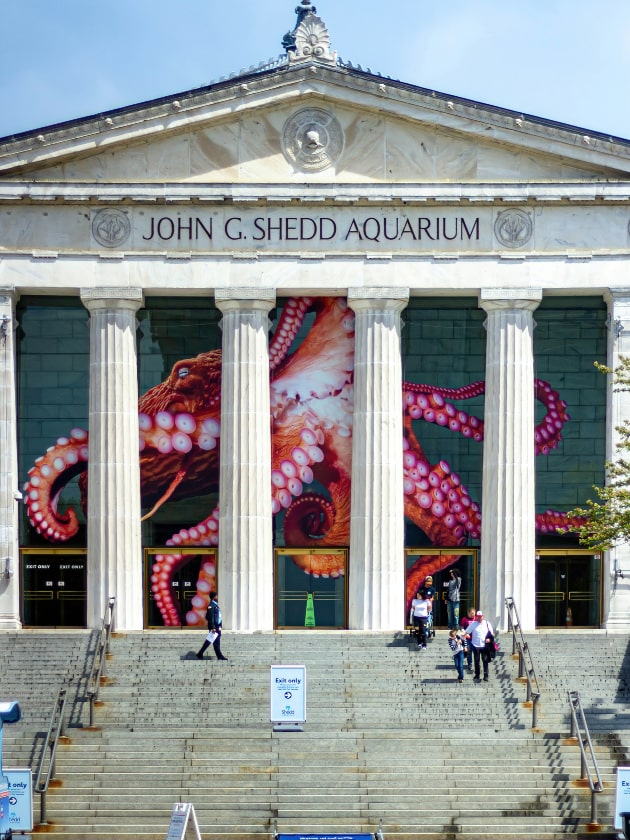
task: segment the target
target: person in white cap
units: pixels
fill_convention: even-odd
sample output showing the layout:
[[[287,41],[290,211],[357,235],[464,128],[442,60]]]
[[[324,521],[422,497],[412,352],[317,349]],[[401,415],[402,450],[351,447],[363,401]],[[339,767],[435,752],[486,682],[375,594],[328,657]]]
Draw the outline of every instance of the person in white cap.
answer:
[[[467,637],[471,642],[474,661],[475,673],[474,680],[480,682],[480,660],[483,664],[483,677],[484,681],[488,681],[488,664],[491,658],[490,649],[490,645],[494,636],[494,632],[490,623],[485,619],[481,610],[477,610],[473,622],[466,628],[467,632]]]

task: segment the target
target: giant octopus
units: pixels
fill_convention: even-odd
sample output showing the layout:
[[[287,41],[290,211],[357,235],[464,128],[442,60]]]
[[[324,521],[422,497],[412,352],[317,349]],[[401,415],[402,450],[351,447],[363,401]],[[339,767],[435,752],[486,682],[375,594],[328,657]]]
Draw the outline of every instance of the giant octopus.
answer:
[[[271,498],[273,516],[281,517],[285,543],[289,547],[347,546],[349,541],[353,395],[354,317],[344,298],[306,298],[290,298],[282,312],[269,346],[272,457]],[[141,500],[148,519],[164,502],[217,492],[219,469],[221,351],[215,350],[176,363],[167,379],[149,390],[139,400]],[[480,537],[480,508],[444,459],[431,465],[413,427],[419,421],[436,424],[480,443],[483,439],[483,421],[451,403],[484,394],[485,384],[480,381],[457,389],[403,382],[403,482],[405,516],[421,529],[433,546],[453,547],[453,554],[419,556],[407,574],[406,592],[408,604],[426,575],[448,567],[458,558],[457,549]],[[32,467],[24,489],[29,521],[50,542],[65,542],[78,532],[78,517],[71,507],[63,513],[57,509],[64,486],[78,473],[83,511],[87,510],[87,431],[73,428],[69,437],[60,438]],[[201,625],[216,574],[213,560],[203,561],[190,610],[182,618],[170,587],[175,572],[190,561],[190,553],[176,553],[179,546],[218,546],[218,507],[204,520],[171,536],[166,544],[172,552],[156,555],[151,578],[152,594],[166,626]],[[548,383],[535,379],[535,394],[547,411],[535,429],[536,453],[547,454],[558,445],[564,423],[569,419],[565,403]],[[294,556],[294,561],[314,577],[338,577],[345,572],[337,553],[320,552]],[[567,531],[570,521],[564,513],[549,511],[536,517],[536,529],[548,533]],[[315,317],[303,340],[292,349],[308,312]]]

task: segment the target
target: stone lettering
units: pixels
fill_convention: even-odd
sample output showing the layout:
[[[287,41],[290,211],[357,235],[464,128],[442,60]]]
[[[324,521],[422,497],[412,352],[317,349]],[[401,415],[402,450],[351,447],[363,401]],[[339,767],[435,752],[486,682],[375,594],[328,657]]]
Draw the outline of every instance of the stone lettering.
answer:
[[[180,241],[197,241],[201,238],[206,238],[212,242],[212,218],[207,219],[207,223],[198,217],[191,217],[184,218],[178,216],[176,222],[169,216],[151,217],[148,235],[141,236],[146,241],[150,241],[155,238],[165,241],[175,240]]]
[[[148,228],[140,236],[146,243],[212,243],[219,251],[231,243],[242,243],[243,248],[247,242],[278,244],[285,243],[288,250],[292,243],[325,243],[330,242],[347,243],[351,247],[363,242],[375,250],[379,247],[387,247],[388,243],[399,242],[403,248],[435,247],[437,243],[480,241],[482,216],[466,217],[459,215],[418,215],[388,212],[381,215],[362,215],[360,209],[349,212],[332,211],[337,214],[333,216],[303,215],[255,215],[227,216],[219,221],[219,235],[215,242],[212,216],[204,217],[192,214],[155,215],[148,217]]]

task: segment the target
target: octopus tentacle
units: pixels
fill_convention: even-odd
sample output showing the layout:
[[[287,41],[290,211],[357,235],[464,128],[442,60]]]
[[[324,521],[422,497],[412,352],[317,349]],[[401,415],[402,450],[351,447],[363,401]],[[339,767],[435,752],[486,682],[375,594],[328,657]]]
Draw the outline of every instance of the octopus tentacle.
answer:
[[[325,440],[323,432],[313,415],[307,415],[304,419],[304,424],[299,433],[299,443],[291,449],[289,456],[281,458],[276,465],[272,467],[271,477],[272,491],[272,511],[274,515],[284,508],[288,508],[293,499],[302,495],[304,485],[311,484],[314,479],[313,466],[320,463],[325,459],[322,449]]]
[[[566,402],[560,399],[558,392],[552,389],[548,383],[539,379],[535,379],[535,394],[537,399],[545,405],[547,412],[541,421],[535,428],[535,438],[536,454],[548,455],[552,449],[557,448],[559,442],[562,438],[561,431],[564,425],[570,418],[566,410],[567,406]]]
[[[411,601],[416,595],[423,583],[427,575],[434,575],[454,564],[459,559],[461,555],[455,554],[450,555],[424,555],[418,558],[407,572],[406,583],[406,607],[408,612],[411,605]]]
[[[27,514],[30,522],[37,532],[49,540],[56,542],[64,542],[72,538],[78,531],[78,518],[73,508],[69,507],[63,515],[58,512],[59,498],[66,484],[74,477],[87,470],[88,452],[88,433],[84,429],[76,428],[71,431],[70,437],[60,437],[54,446],[50,447],[45,455],[37,459],[34,466],[28,471],[29,479],[24,486]]]
[[[175,554],[157,554],[153,565],[150,583],[154,600],[162,618],[164,626],[181,626],[180,610],[173,596],[173,591],[170,584],[176,572],[187,564],[191,559],[189,555]],[[190,626],[198,625],[203,623],[209,600],[209,593],[216,585],[216,567],[213,560],[205,560],[201,566],[196,586],[196,593],[191,602],[192,608],[185,616],[186,624]]]
[[[451,471],[449,464],[443,460],[432,466],[425,457],[412,433],[403,440],[403,483],[405,514],[424,531],[434,544],[445,545],[464,545],[468,538],[480,539],[481,519],[478,504],[471,499],[458,474]]]
[[[169,553],[156,555],[151,578],[151,589],[165,626],[180,626],[180,611],[174,599],[170,583],[175,572],[191,561],[190,555]],[[211,515],[195,526],[181,530],[167,541],[168,547],[201,546],[218,546],[219,518],[218,506]],[[205,560],[197,584],[196,593],[192,600],[193,609],[186,616],[186,624],[191,625],[202,623],[199,619],[204,617],[208,602],[208,593],[216,583],[216,569],[213,561]]]
[[[451,391],[448,395],[456,399],[470,398],[478,394],[473,389],[469,394],[467,388],[455,389],[436,389],[426,390],[429,386],[421,386],[417,388],[406,384],[403,393],[403,404],[405,412],[414,420],[419,420],[447,427],[452,431],[461,433],[464,437],[473,439],[478,442],[483,441],[483,422],[478,418],[458,409],[446,400],[444,391]],[[473,383],[473,385],[483,385],[483,383]]]
[[[546,534],[560,533],[567,533],[575,527],[579,527],[587,523],[586,517],[570,517],[564,512],[551,510],[547,510],[544,514],[537,514],[535,518],[536,528],[539,532]]]
[[[339,557],[335,554],[318,553],[307,554],[297,554],[292,557],[294,564],[308,575],[316,579],[322,578],[325,579],[337,579],[344,576],[345,570],[343,564],[339,565]]]
[[[425,384],[411,383],[404,381],[403,386],[404,390],[407,390],[417,394],[438,395],[445,399],[452,399],[456,400],[469,399],[485,394],[485,381],[478,381],[455,388],[446,388],[439,386]]]
[[[290,298],[283,309],[276,329],[270,342],[269,349],[270,369],[272,374],[286,357],[296,337],[303,322],[306,313],[313,303],[313,299],[309,297],[302,298]]]
[[[151,448],[160,454],[168,454],[172,452],[186,454],[195,446],[204,451],[211,451],[217,448],[220,435],[220,422],[217,418],[216,413],[204,413],[194,416],[188,412],[181,412],[173,413],[166,411],[160,411],[153,416],[143,412],[139,413],[140,451]]]

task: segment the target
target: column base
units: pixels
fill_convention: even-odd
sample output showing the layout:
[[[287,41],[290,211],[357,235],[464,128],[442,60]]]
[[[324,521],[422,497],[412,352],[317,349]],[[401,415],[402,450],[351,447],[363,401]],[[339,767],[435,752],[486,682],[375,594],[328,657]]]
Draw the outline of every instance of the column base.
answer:
[[[5,616],[7,617],[0,616],[0,631],[7,630],[19,630],[23,629],[21,621],[15,617]]]

